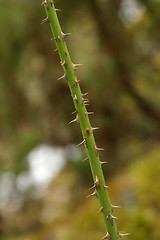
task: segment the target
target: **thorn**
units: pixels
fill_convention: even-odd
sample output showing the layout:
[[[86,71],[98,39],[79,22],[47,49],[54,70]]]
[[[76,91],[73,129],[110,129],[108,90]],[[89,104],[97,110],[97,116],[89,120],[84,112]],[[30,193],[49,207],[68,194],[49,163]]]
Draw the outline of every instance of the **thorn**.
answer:
[[[112,219],[116,219],[118,218],[112,215],[111,214],[109,211],[110,218]]]
[[[60,60],[60,63],[63,68],[64,65],[67,70],[68,66],[65,60],[62,62]]]
[[[83,96],[82,99],[84,101],[89,101],[89,100],[84,98]]]
[[[56,40],[56,37],[50,39],[52,42],[52,40]]]
[[[90,159],[88,157],[82,160],[82,162],[84,162]]]
[[[55,9],[56,13],[58,11],[61,11],[61,9]]]
[[[95,188],[95,191],[91,194],[86,197],[88,198],[94,196],[98,197],[97,194],[97,190]]]
[[[81,81],[76,79],[74,81],[76,82],[72,85],[77,86],[79,85],[77,84]]]
[[[76,70],[78,66],[83,66],[83,64],[76,64],[72,63],[73,65],[74,70]]]
[[[75,94],[74,99],[78,104],[78,99],[76,95]]]
[[[87,112],[88,115],[90,115],[94,114],[94,112]]]
[[[105,149],[96,147],[96,145],[93,147],[95,148],[96,156],[98,156],[98,151],[103,151]]]
[[[98,176],[99,175],[96,175],[95,182],[95,184],[90,188],[88,189],[91,190],[97,187],[97,185],[100,190],[100,182]]]
[[[41,5],[42,7],[45,3],[48,11],[49,10],[49,6],[47,0],[44,0]]]
[[[104,151],[104,149],[103,148],[99,148],[95,146],[95,149],[98,151]]]
[[[110,187],[105,185],[104,184],[104,189],[108,189]]]
[[[89,100],[85,100],[84,103],[84,104],[89,103]]]
[[[61,30],[61,35],[64,42],[66,40],[66,36],[67,37],[73,33],[63,33]]]
[[[78,116],[78,114],[75,119],[69,122],[69,124],[74,123],[74,122],[79,123]]]
[[[111,204],[111,207],[112,211],[116,208],[122,208],[119,206],[115,206]]]
[[[66,74],[64,73],[65,74],[57,79],[60,80],[66,78]]]
[[[109,240],[110,239],[110,235],[108,231],[106,235],[104,236],[106,237],[104,237],[100,240],[108,239]]]
[[[45,3],[46,5],[46,1],[43,1],[41,4],[42,7]]]
[[[96,212],[98,213],[103,212],[103,207],[102,207]]]
[[[102,165],[107,163],[107,161],[102,161],[104,162],[100,161],[101,166]]]
[[[88,189],[90,190],[97,188],[96,187],[95,183],[91,188]]]
[[[98,187],[100,190],[100,182],[98,176],[98,174],[97,176],[96,174],[95,183]]]
[[[58,51],[58,48],[57,48],[53,50],[54,52]]]
[[[85,138],[82,142],[77,145],[78,146],[85,144],[86,144],[86,140]]]
[[[108,220],[108,218],[113,226],[113,220],[118,218],[117,217],[113,216],[112,215],[109,211],[109,216],[106,217],[107,221]]]
[[[60,42],[61,39],[59,35],[58,34],[58,39]]]
[[[76,110],[70,114],[74,115],[73,114],[77,113],[77,110]]]
[[[129,233],[125,233],[123,234],[118,232],[118,234],[121,239],[125,236],[131,235]]]
[[[89,94],[87,91],[86,93],[82,94],[82,98],[83,97]]]
[[[92,131],[97,130],[101,129],[99,128],[101,127],[92,127]]]
[[[63,67],[64,66],[66,61],[65,60],[63,61],[64,62],[60,61],[61,66]]]
[[[48,15],[46,18],[42,20],[41,24],[43,24],[47,22],[49,22],[49,20]]]

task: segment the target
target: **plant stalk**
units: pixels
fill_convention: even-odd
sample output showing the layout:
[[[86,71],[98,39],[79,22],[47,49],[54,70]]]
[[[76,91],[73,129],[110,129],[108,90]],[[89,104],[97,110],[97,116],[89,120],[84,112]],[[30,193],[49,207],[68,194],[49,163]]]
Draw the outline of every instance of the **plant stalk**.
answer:
[[[84,144],[85,145],[88,156],[85,160],[89,160],[90,165],[93,178],[94,184],[92,188],[94,192],[88,196],[97,196],[100,204],[100,212],[102,213],[105,225],[106,231],[106,236],[101,239],[105,239],[116,240],[121,239],[122,235],[117,230],[115,219],[117,219],[113,215],[114,206],[111,205],[107,190],[107,186],[105,185],[105,181],[102,169],[103,162],[100,161],[99,154],[98,152],[103,149],[97,147],[95,141],[93,131],[95,130],[91,126],[89,118],[89,113],[88,113],[85,105],[87,100],[85,98],[86,94],[82,94],[80,87],[79,82],[76,76],[75,71],[79,64],[73,64],[70,57],[68,49],[66,43],[66,37],[70,34],[65,34],[63,33],[58,19],[57,14],[58,9],[55,8],[53,1],[45,0],[42,4],[45,8],[47,16],[41,23],[49,22],[53,35],[53,41],[54,39],[58,50],[61,61],[60,62],[62,66],[64,71],[64,75],[58,79],[66,79],[68,83],[76,110],[75,109],[76,118],[70,123],[75,122],[79,123],[83,136],[83,140],[80,144]]]

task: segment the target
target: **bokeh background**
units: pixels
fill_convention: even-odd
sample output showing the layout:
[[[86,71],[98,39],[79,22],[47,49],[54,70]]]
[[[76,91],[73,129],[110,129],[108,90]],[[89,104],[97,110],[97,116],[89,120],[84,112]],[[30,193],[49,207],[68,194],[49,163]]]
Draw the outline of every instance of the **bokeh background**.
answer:
[[[54,53],[54,44],[50,39],[52,35],[48,24],[41,25],[41,20],[46,16],[40,1],[26,0],[0,0],[0,240],[80,240],[84,239],[93,240],[100,239],[106,234],[101,214],[96,214],[99,208],[98,199],[86,199],[89,193],[88,188],[92,186],[92,178],[88,163],[80,161],[86,157],[85,148],[75,147],[82,139],[80,130],[78,125],[67,125],[74,117],[70,114],[75,110],[66,81],[56,81],[63,74],[58,53]],[[92,125],[101,127],[100,131],[95,132],[97,145],[106,149],[100,156],[102,161],[108,160],[108,164],[103,168],[112,204],[122,206],[115,211],[119,232],[129,232],[130,236],[125,238],[131,240],[160,239],[160,93],[160,0],[83,0],[79,1],[69,0],[56,0],[56,7],[63,10],[58,15],[64,32],[72,32],[72,36],[67,39],[67,44],[74,63],[81,63],[85,65],[77,70],[77,75],[81,82],[82,92],[89,92],[90,105],[87,110],[96,112],[90,118]]]

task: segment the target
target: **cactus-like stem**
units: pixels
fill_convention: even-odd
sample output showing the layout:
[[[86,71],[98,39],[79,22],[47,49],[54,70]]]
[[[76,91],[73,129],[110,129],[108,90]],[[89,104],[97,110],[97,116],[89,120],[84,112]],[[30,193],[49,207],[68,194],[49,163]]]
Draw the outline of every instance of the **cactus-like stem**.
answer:
[[[75,70],[80,64],[73,64],[70,57],[66,43],[66,37],[71,34],[63,34],[56,12],[57,10],[54,5],[53,1],[45,0],[42,4],[45,8],[47,16],[41,23],[49,22],[53,35],[53,39],[55,41],[59,54],[61,60],[60,63],[63,68],[64,72],[63,76],[59,78],[59,80],[65,78],[68,82],[68,83],[76,110],[72,114],[76,113],[76,118],[69,123],[78,122],[80,125],[83,137],[82,141],[79,145],[83,144],[85,145],[88,156],[85,160],[89,160],[90,165],[93,177],[94,185],[92,188],[95,191],[87,197],[93,196],[97,196],[99,200],[101,212],[103,216],[106,230],[106,235],[103,239],[117,240],[121,238],[121,236],[118,232],[115,220],[117,218],[113,216],[113,205],[111,205],[109,198],[101,165],[105,162],[100,161],[98,152],[104,149],[98,148],[96,145],[93,133],[93,129],[94,130],[99,128],[92,128],[90,122],[88,115],[93,113],[87,112],[86,105],[84,104],[88,103],[88,100],[84,98],[87,94],[82,94],[79,84],[79,80],[77,78],[75,74]]]

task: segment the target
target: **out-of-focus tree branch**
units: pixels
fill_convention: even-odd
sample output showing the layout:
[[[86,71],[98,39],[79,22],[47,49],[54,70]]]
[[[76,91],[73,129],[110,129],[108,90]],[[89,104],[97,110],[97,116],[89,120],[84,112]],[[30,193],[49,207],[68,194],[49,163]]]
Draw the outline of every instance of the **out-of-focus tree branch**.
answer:
[[[125,30],[121,21],[118,16],[118,12],[121,0],[107,1],[106,6],[106,13],[105,17],[97,0],[90,0],[90,4],[93,17],[97,25],[97,29],[99,33],[100,38],[101,38],[104,49],[113,57],[115,64],[118,77],[123,87],[137,103],[139,108],[145,115],[153,120],[160,126],[160,115],[148,101],[143,97],[141,95],[135,88],[133,83],[131,74],[128,65],[132,63],[127,62],[127,65],[125,56],[132,53],[132,38],[128,35],[126,36]]]

